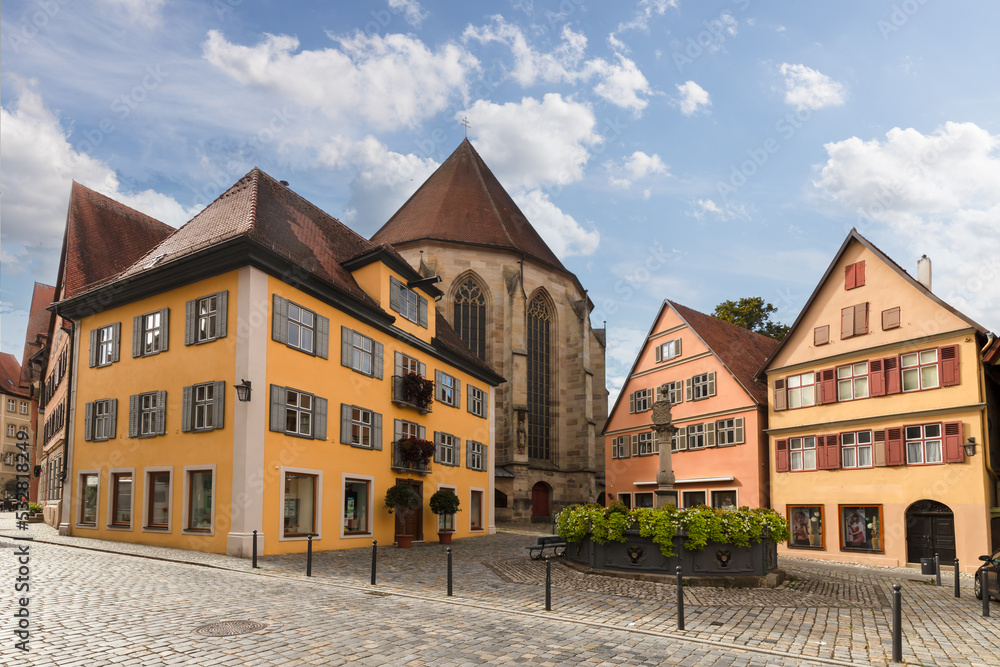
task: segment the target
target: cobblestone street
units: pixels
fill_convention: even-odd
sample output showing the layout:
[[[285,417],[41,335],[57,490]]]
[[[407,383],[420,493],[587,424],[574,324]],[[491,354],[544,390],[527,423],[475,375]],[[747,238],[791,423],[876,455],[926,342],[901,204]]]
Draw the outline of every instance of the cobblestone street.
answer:
[[[677,631],[673,585],[582,574],[555,561],[552,566],[553,592],[552,612],[544,612],[544,563],[528,559],[523,547],[535,540],[528,530],[456,542],[453,546],[455,596],[446,598],[446,547],[427,542],[406,550],[378,547],[378,585],[370,585],[371,549],[315,553],[312,579],[305,578],[305,556],[267,557],[252,571],[249,561],[224,556],[58,536],[50,527],[31,525],[30,653],[15,650],[12,611],[4,612],[6,638],[0,646],[0,663],[7,665],[256,665],[342,664],[397,665],[534,664],[638,665],[643,664],[720,665],[887,664],[891,655],[889,602],[892,583],[904,585],[904,659],[908,664],[993,666],[1000,660],[1000,605],[993,603],[993,617],[984,619],[969,576],[962,576],[963,598],[954,599],[951,574],[945,572],[940,589],[914,570],[838,566],[801,559],[781,561],[790,579],[778,589],[685,588],[686,631]],[[7,555],[0,568],[6,583],[5,608],[14,609],[16,568],[12,514],[0,514],[0,543]],[[260,631],[229,637],[206,637],[194,632],[206,624],[241,619],[266,624]]]

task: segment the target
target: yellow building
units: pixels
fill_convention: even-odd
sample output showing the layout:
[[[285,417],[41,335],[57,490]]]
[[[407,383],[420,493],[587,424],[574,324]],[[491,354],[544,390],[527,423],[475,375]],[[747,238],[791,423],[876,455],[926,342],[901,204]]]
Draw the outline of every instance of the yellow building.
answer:
[[[974,571],[991,547],[991,508],[997,505],[998,444],[989,438],[988,407],[997,400],[996,376],[985,373],[980,354],[989,332],[930,292],[930,260],[922,259],[917,281],[853,229],[790,331],[764,367],[771,394],[769,421],[772,508],[787,515],[793,538],[778,553],[892,566],[914,563],[937,554],[947,566],[958,556],[963,571]]]
[[[253,530],[257,530],[259,554],[302,552],[311,533],[315,549],[337,549],[391,543],[397,533],[425,540],[444,526],[460,538],[493,531],[493,394],[502,379],[474,356],[437,312],[434,301],[441,293],[388,246],[375,246],[256,168],[190,221],[115,278],[55,305],[57,314],[78,320],[69,449],[73,535],[249,556]],[[386,490],[396,484],[413,485],[423,501],[418,509],[394,517],[383,507]],[[441,488],[455,491],[462,509],[453,519],[440,519],[427,510],[428,497]],[[410,454],[416,440],[434,441],[432,462]],[[237,396],[249,386],[249,400]]]

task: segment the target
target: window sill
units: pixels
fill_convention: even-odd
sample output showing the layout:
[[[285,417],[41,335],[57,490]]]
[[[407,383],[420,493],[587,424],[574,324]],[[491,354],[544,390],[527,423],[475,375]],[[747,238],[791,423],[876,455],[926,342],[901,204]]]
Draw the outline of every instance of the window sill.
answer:
[[[97,530],[98,528],[96,524],[87,524],[77,523],[76,525],[75,523],[75,528],[88,529],[93,530]]]
[[[106,528],[113,531],[124,531],[131,532],[133,529],[131,525],[107,525]]]
[[[206,529],[197,529],[188,528],[182,529],[181,533],[187,535],[210,536],[214,536],[214,528]]]
[[[309,534],[295,534],[291,535],[282,535],[279,537],[279,541],[308,541]],[[322,537],[318,534],[313,534],[313,539],[314,543],[319,541]]]
[[[142,529],[143,532],[167,533],[171,532],[169,526],[144,526]]]
[[[359,533],[348,533],[344,532],[341,537],[343,539],[363,539],[367,538],[369,539],[373,537],[373,533],[369,532]]]

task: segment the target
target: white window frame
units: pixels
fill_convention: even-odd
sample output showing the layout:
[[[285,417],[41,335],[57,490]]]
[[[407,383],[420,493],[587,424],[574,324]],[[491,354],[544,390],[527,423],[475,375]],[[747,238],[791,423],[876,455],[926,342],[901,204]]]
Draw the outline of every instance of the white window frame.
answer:
[[[480,471],[485,471],[487,468],[484,454],[485,444],[480,442],[467,439],[466,444],[468,455],[474,465],[469,466],[469,469]],[[475,461],[478,456],[479,466],[475,465]]]
[[[368,449],[374,449],[375,445],[374,422],[374,411],[357,406],[351,405],[351,445],[359,448]],[[364,435],[367,430],[368,444],[364,444]],[[357,430],[357,441],[355,438],[355,430]],[[366,414],[368,418],[367,423],[365,419]]]
[[[9,398],[8,401],[7,408],[8,412],[16,412],[16,400],[12,398]]]
[[[443,404],[453,407],[458,407],[458,396],[455,385],[457,378],[442,371],[438,371],[440,374],[440,386],[435,388],[437,395],[437,400]]]
[[[736,509],[740,507],[739,500],[739,493],[738,488],[734,487],[730,488],[708,489],[707,504],[711,507],[716,508],[714,504],[714,494],[718,493],[733,492],[735,496],[735,503],[732,509]],[[720,507],[719,509],[729,509]]]
[[[903,433],[907,465],[938,465],[944,463],[944,427],[942,422],[934,422],[930,423],[904,426]],[[928,450],[927,445],[936,442],[938,455],[936,460],[928,460]],[[920,444],[920,460],[912,460],[910,454],[911,450],[910,444]],[[927,427],[936,427],[938,435],[934,436],[927,436]],[[919,429],[919,437],[911,437],[911,429]]]
[[[293,302],[288,301],[287,329],[286,333],[287,339],[286,346],[314,355],[316,351],[317,325],[317,314],[313,311],[303,307]],[[308,345],[304,343],[303,332],[309,332],[309,341]],[[294,329],[297,342],[292,342],[293,331]],[[298,312],[293,317],[293,309]]]
[[[220,310],[219,308],[220,294],[216,293],[195,299],[195,343],[201,343],[218,339]],[[209,307],[203,311],[203,304]]]
[[[10,438],[16,437],[16,428],[14,424],[8,424],[7,427],[7,437],[12,437]]]
[[[449,515],[441,514],[437,516],[437,531],[457,531],[457,515],[453,514]],[[449,490],[458,497],[458,486],[450,485],[439,484],[436,491]],[[470,509],[471,507],[471,493],[470,495]]]
[[[20,401],[19,410],[20,414],[28,414],[28,402],[26,401]]]
[[[370,376],[374,376],[374,356],[375,343],[373,339],[358,332],[353,330],[348,330],[351,334],[352,338],[351,343],[351,368],[357,372]],[[367,360],[367,370],[364,368]]]
[[[686,450],[698,450],[706,448],[706,435],[704,427],[705,425],[701,423],[687,425],[687,445]],[[701,444],[692,444],[697,441]]]
[[[191,426],[193,431],[206,431],[215,430],[216,416],[214,412],[215,404],[215,382],[197,384],[192,387],[192,403],[191,407],[193,422]],[[207,407],[212,407],[212,417],[211,424],[208,424],[206,418],[205,424],[199,425],[199,416],[207,413]],[[200,393],[204,390],[206,397],[210,390],[212,394],[211,397],[205,398],[200,397]]]
[[[76,478],[77,484],[76,499],[76,506],[74,516],[74,527],[83,529],[94,530],[99,530],[100,501],[102,478],[102,471],[99,469],[87,469],[85,470],[78,470]],[[93,524],[85,523],[81,522],[83,507],[85,485],[82,480],[89,475],[96,475],[97,479],[97,488],[95,496],[97,504],[94,515],[95,519]]]
[[[157,426],[157,415],[161,409],[165,410],[165,406],[157,406],[156,401],[159,391],[139,393],[138,410],[138,437],[152,437],[158,435]]]
[[[467,411],[477,417],[486,418],[486,392],[468,383]]]
[[[172,534],[173,528],[173,503],[174,481],[173,466],[143,467],[143,489],[142,532],[161,534]],[[152,488],[150,481],[151,474],[167,472],[169,476],[167,495],[167,521],[166,528],[149,525],[150,495]]]
[[[869,398],[869,366],[867,361],[837,367],[836,371],[837,379],[837,401],[845,401]]]
[[[283,416],[283,429],[286,434],[312,438],[315,425],[315,395],[307,392],[303,392],[299,390],[286,388],[285,397],[285,413]],[[309,408],[301,407],[298,400],[294,406],[289,399],[288,394],[295,393],[298,397],[309,396]],[[288,429],[288,417],[290,412],[296,413],[296,430],[292,431]],[[303,432],[302,428],[302,416],[306,414],[309,416],[308,432]]]
[[[696,507],[709,504],[710,496],[707,489],[689,489],[681,490],[681,508]],[[696,493],[703,494],[704,498],[702,503],[694,505],[689,505],[686,501],[686,496],[690,494],[694,494]]]
[[[680,356],[681,356],[681,339],[680,338],[667,341],[659,345],[661,353],[661,363],[672,360]]]
[[[715,425],[715,444],[720,447],[740,445],[744,443],[746,439],[744,425],[744,436],[743,440],[738,440],[736,435],[739,428],[737,424],[738,420],[743,419],[739,417],[733,417],[716,420]],[[732,442],[728,442],[727,436],[724,443],[724,434],[732,434]],[[729,422],[732,422],[732,426],[729,426]]]
[[[786,377],[787,397],[787,409],[816,406],[816,372],[809,372]]]
[[[317,535],[313,538],[314,542],[322,539],[323,525],[322,521],[323,495],[323,470],[294,467],[281,466],[279,470],[279,477],[280,483],[278,497],[278,524],[277,528],[279,541],[308,541],[308,536],[284,536],[284,495],[285,479],[287,473],[310,475],[315,476],[314,503],[314,527]]]
[[[648,411],[652,409],[653,398],[654,390],[651,388],[636,390],[633,394],[634,413],[638,413]]]
[[[870,429],[861,431],[840,433],[841,468],[869,468],[874,467],[874,448],[873,433]],[[868,462],[865,466],[860,464],[861,455],[862,451],[867,451]],[[863,436],[867,437],[867,443],[861,442]],[[848,456],[852,458],[848,463]]]
[[[95,441],[106,441],[112,439],[114,435],[111,432],[111,415],[110,410],[113,399],[100,399],[93,402],[93,423],[92,427],[93,431],[91,440]],[[103,408],[105,412],[99,415],[99,410]]]
[[[374,494],[375,480],[374,476],[347,473],[342,473],[340,489],[340,539],[369,539],[373,536],[374,524]],[[368,507],[366,526],[367,530],[363,532],[347,532],[346,525],[346,506],[344,505],[347,483],[353,481],[366,482],[368,487],[367,501]]]
[[[205,536],[214,536],[216,524],[215,520],[217,508],[216,502],[218,485],[218,477],[215,463],[204,465],[187,465],[183,467],[182,534]],[[212,507],[210,529],[194,529],[190,527],[190,483],[191,473],[206,472],[211,472],[212,478],[211,507]]]
[[[937,347],[925,350],[900,355],[901,388],[903,392],[921,391],[941,387],[939,360],[940,356]],[[923,370],[934,368],[934,383],[925,385]],[[916,373],[917,381],[917,387],[906,388],[908,373],[912,377],[912,373]],[[924,355],[933,354],[933,361],[924,361]]]
[[[655,507],[655,496],[654,492],[650,491],[638,491],[633,493],[633,507],[645,507],[650,508]],[[651,505],[639,505],[639,501],[640,497],[644,498],[648,496],[651,501]]]
[[[162,311],[158,310],[141,315],[141,349],[142,351],[141,356],[148,356],[156,354],[163,351],[163,333],[162,328],[163,322]]]
[[[620,492],[615,495],[615,499],[621,502],[626,505],[629,509],[632,509],[632,496],[631,492]]]
[[[673,406],[684,402],[684,393],[685,389],[683,380],[679,380],[665,383],[664,384],[668,385],[666,398]]]
[[[805,471],[816,470],[816,436],[802,436],[788,439],[789,461],[789,471]],[[812,462],[810,467],[806,467],[806,461],[808,453],[812,453]],[[795,466],[796,454],[798,454],[798,467]],[[798,440],[798,447],[793,446]],[[810,446],[807,445],[811,442]]]
[[[135,523],[135,499],[137,487],[137,481],[135,473],[135,468],[111,468],[108,472],[108,480],[106,516],[106,526],[108,530],[123,531],[133,531]],[[128,526],[120,524],[114,524],[115,486],[114,480],[116,475],[124,475],[127,474],[132,476],[132,491],[130,495],[130,503],[129,512],[130,520]]]
[[[485,532],[489,523],[488,518],[488,510],[487,499],[485,489],[474,487],[470,487],[469,492],[469,531],[477,533],[480,532]],[[481,496],[480,508],[481,516],[481,527],[475,528],[473,523],[472,500],[473,494],[478,492]]]
[[[692,400],[703,400],[711,397],[710,391],[711,383],[711,372],[706,372],[692,377]]]
[[[439,432],[440,442],[436,443],[438,463],[450,466],[457,466],[461,463],[456,460],[456,441],[460,440],[457,436],[444,432]],[[447,452],[448,456],[444,456]]]
[[[619,436],[612,438],[612,459],[623,459],[630,458],[630,436]]]
[[[637,433],[637,456],[649,456],[658,454],[658,449],[656,446],[656,439],[654,433],[651,431]]]

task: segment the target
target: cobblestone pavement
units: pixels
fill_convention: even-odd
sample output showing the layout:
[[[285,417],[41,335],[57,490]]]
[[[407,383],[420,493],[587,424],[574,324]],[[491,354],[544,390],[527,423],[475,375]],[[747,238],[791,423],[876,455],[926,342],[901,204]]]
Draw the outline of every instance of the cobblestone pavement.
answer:
[[[637,665],[642,664],[719,665],[886,664],[891,654],[889,598],[893,582],[904,585],[904,660],[909,664],[994,666],[1000,662],[1000,607],[994,602],[992,618],[981,618],[981,603],[972,596],[971,577],[962,575],[963,598],[954,599],[950,572],[939,589],[913,570],[840,566],[802,559],[781,560],[791,580],[776,590],[685,588],[686,631],[677,631],[673,585],[582,574],[556,561],[552,562],[552,612],[544,612],[544,563],[527,559],[524,549],[538,533],[521,527],[493,536],[454,542],[454,597],[446,597],[446,547],[428,542],[407,550],[378,546],[378,584],[370,585],[371,549],[314,553],[313,578],[305,578],[305,556],[266,557],[255,572],[247,561],[218,555],[58,536],[46,525],[32,525],[31,653],[15,652],[9,629],[0,634],[0,664],[115,664],[138,665],[348,664],[392,665],[537,664]],[[263,631],[232,637],[201,637],[192,630],[215,621],[248,619],[268,624]],[[12,602],[16,563],[12,556],[0,559],[0,576],[10,582],[4,605]],[[13,543],[12,514],[0,514],[0,546],[11,555]],[[11,613],[3,613],[5,629],[11,627]]]

